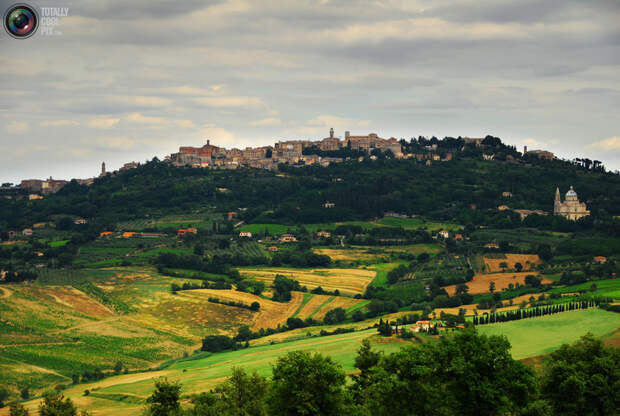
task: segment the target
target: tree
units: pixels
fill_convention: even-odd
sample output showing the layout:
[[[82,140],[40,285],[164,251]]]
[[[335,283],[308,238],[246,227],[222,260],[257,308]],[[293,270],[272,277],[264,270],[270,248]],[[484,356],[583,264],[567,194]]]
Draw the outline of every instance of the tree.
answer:
[[[253,311],[259,311],[260,309],[260,303],[256,301],[255,301],[250,305],[250,309]]]
[[[245,325],[241,325],[243,326],[239,327],[237,336],[235,338],[238,342],[248,341],[253,338],[252,337],[252,331],[251,331],[249,326]]]
[[[456,292],[455,290],[456,295],[468,294],[469,288],[466,284],[458,284],[456,287]]]
[[[299,290],[299,282],[293,279],[290,279],[285,276],[281,275],[276,275],[273,285],[274,289],[273,300],[283,302],[287,302],[291,300],[291,290]]]
[[[43,402],[39,406],[39,412],[41,416],[77,416],[77,409],[70,398],[65,398],[60,392],[52,392],[44,395]]]
[[[359,309],[355,311],[354,311],[352,315],[352,319],[357,322],[361,321],[365,319],[364,313],[360,310]]]
[[[181,409],[179,401],[181,388],[180,384],[168,381],[166,378],[162,378],[155,381],[155,389],[151,396],[147,398],[147,411],[150,416],[173,416],[181,414]]]
[[[470,268],[468,268],[466,272],[466,279],[467,281],[471,281],[473,279],[474,275],[474,271]]]
[[[233,372],[231,377],[224,383],[215,388],[215,392],[219,399],[217,407],[219,411],[217,414],[223,416],[262,416],[266,415],[266,397],[269,390],[269,381],[255,372],[250,376],[242,368],[233,367]]]
[[[346,317],[346,312],[343,308],[339,307],[338,307],[327,312],[324,318],[324,323],[330,325],[336,324],[345,321]]]
[[[428,253],[424,252],[422,253],[420,253],[417,258],[418,263],[425,263],[429,261],[430,260],[430,256]]]
[[[532,287],[540,287],[541,285],[542,279],[539,278],[533,275],[527,275],[524,281],[526,285],[530,285]]]
[[[550,245],[546,244],[543,244],[539,245],[536,252],[540,258],[544,261],[549,261],[552,257],[552,251]]]
[[[214,352],[218,352],[233,348],[235,344],[233,340],[227,336],[221,335],[212,335],[204,337],[201,350],[204,351]]]
[[[333,362],[330,358],[317,353],[313,354],[301,351],[294,351],[278,359],[273,369],[272,386],[269,401],[270,414],[282,416],[294,416],[298,415],[315,416],[340,416],[344,403],[344,395],[345,375],[341,367]]]
[[[123,363],[121,361],[117,361],[114,367],[114,373],[116,374],[120,374],[123,368]]]
[[[28,411],[21,403],[17,402],[13,403],[10,407],[9,414],[11,416],[28,416],[30,415]]]
[[[505,271],[508,267],[508,263],[504,261],[499,263],[499,267],[501,268],[504,273]]]
[[[573,415],[613,415],[620,407],[620,359],[620,349],[606,346],[600,339],[596,339],[592,334],[587,334],[574,344],[570,345],[564,345],[552,353],[544,368],[541,384],[542,396],[553,406],[554,414]]]
[[[533,371],[520,362],[513,359],[510,353],[510,345],[504,337],[478,335],[474,329],[469,329],[448,337],[443,337],[437,342],[405,347],[399,351],[383,358],[370,374],[367,392],[369,414],[380,416],[437,415],[492,416],[517,413],[536,396],[536,384]]]
[[[253,294],[258,296],[259,295],[265,290],[266,286],[264,282],[262,281],[257,281],[259,280],[252,282],[252,292]]]
[[[493,281],[492,280],[489,284],[489,290],[492,294],[494,292],[496,287],[495,286],[495,282]]]
[[[520,262],[516,262],[514,266],[515,271],[517,272],[521,272],[523,268],[523,266]]]
[[[29,389],[28,387],[25,387],[20,390],[20,397],[24,400],[26,400],[30,398],[30,394]]]
[[[367,390],[371,383],[371,376],[372,370],[378,365],[382,355],[378,352],[371,349],[370,341],[368,339],[364,339],[361,346],[358,350],[354,365],[360,372],[351,376],[353,383],[349,389],[353,396],[354,401],[359,404],[365,405],[367,400]]]
[[[30,412],[20,403],[16,402],[10,405],[12,406],[9,409],[9,416],[30,416]]]
[[[9,392],[6,388],[2,387],[0,387],[0,408],[4,407],[5,405],[4,401],[5,402],[9,396]]]

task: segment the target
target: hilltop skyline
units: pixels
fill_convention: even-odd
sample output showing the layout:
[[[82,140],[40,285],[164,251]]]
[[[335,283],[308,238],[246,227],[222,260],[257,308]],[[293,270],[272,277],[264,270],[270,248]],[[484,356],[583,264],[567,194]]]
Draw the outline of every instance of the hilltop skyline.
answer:
[[[130,161],[164,157],[181,145],[198,146],[210,141],[226,147],[262,146],[281,140],[320,139],[331,126],[342,139],[345,130],[364,135],[372,131],[382,137],[453,136],[483,137],[490,134],[516,146],[549,150],[562,158],[586,157],[601,160],[609,170],[620,170],[620,132],[616,114],[620,113],[620,26],[620,6],[614,0],[589,3],[574,1],[456,1],[448,5],[439,1],[314,1],[294,2],[226,0],[184,3],[182,8],[149,1],[122,2],[114,0],[87,2],[71,0],[62,3],[69,15],[60,19],[61,36],[38,35],[19,41],[2,32],[0,44],[5,52],[0,71],[5,81],[0,91],[2,127],[0,131],[0,181],[12,183],[24,178],[96,176],[102,160],[113,170]],[[36,6],[60,6],[46,0]],[[0,0],[3,11],[12,2]]]

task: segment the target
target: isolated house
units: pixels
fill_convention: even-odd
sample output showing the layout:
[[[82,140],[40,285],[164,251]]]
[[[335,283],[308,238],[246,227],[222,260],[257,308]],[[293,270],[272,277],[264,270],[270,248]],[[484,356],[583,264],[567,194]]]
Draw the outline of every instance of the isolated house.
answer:
[[[278,241],[286,243],[287,242],[297,242],[297,240],[295,236],[291,234],[283,234]]]
[[[193,234],[197,234],[197,229],[195,228],[188,228],[186,229],[180,229],[177,231],[177,235],[179,236],[183,236],[190,233]]]
[[[239,233],[239,237],[242,238],[252,238],[252,233],[248,231],[243,231]]]

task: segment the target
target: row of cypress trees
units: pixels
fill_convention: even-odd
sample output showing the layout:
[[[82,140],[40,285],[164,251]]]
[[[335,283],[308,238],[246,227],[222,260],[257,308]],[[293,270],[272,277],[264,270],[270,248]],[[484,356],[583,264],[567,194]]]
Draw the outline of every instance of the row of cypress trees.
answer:
[[[501,322],[532,318],[564,312],[578,310],[588,309],[593,307],[597,307],[601,304],[599,299],[593,299],[591,300],[587,300],[544,306],[538,306],[534,308],[514,310],[497,313],[491,313],[473,317],[473,321],[474,325],[480,325]]]

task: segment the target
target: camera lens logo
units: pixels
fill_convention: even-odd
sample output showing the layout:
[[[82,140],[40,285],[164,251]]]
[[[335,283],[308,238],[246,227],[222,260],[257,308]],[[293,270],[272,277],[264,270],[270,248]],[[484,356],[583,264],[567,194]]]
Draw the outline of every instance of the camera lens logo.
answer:
[[[25,4],[15,4],[6,11],[4,18],[4,25],[7,32],[13,37],[19,39],[28,38],[34,34],[38,26],[38,16],[34,8]]]

